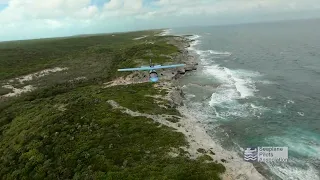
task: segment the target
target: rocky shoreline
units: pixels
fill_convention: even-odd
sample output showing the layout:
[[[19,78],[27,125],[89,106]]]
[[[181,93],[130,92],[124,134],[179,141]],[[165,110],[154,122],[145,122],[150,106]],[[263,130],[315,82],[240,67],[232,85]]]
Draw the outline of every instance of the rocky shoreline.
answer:
[[[191,158],[195,158],[205,154],[211,157],[216,162],[222,163],[226,167],[226,171],[222,178],[229,180],[239,179],[244,180],[256,180],[265,179],[255,168],[252,164],[245,161],[235,152],[226,151],[209,136],[202,125],[197,122],[196,117],[192,117],[188,112],[188,109],[183,105],[184,93],[177,83],[182,76],[191,71],[196,70],[198,65],[197,60],[194,56],[193,57],[187,49],[192,41],[188,39],[188,36],[174,36],[172,37],[168,36],[168,42],[178,47],[180,52],[174,58],[176,63],[184,63],[187,65],[182,68],[172,70],[168,70],[161,72],[164,80],[156,85],[157,88],[169,90],[168,99],[172,102],[172,106],[175,106],[183,117],[178,124],[177,127],[173,127],[185,135],[189,143],[190,147],[184,150],[189,152]]]

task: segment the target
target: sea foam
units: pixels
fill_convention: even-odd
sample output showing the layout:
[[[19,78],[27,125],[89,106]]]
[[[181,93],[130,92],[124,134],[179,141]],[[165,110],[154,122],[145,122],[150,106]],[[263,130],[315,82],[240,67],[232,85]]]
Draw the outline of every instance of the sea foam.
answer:
[[[218,79],[221,83],[224,83],[224,86],[228,89],[232,89],[236,91],[237,92],[232,94],[234,99],[245,98],[250,96],[254,96],[254,93],[256,90],[253,80],[247,75],[251,73],[249,72],[246,74],[241,73],[241,71],[239,71],[231,70],[225,67],[222,67],[218,65],[215,65],[211,66],[207,66],[204,70],[205,74],[211,75]]]

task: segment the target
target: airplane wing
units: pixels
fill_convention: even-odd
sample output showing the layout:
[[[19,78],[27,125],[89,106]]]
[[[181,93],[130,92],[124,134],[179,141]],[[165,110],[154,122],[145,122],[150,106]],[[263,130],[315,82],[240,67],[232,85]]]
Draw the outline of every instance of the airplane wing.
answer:
[[[167,65],[163,66],[162,65],[160,66],[156,66],[152,68],[154,69],[160,69],[171,68],[175,68],[185,66],[185,64],[175,64],[173,65]]]
[[[130,68],[122,69],[118,69],[118,71],[140,71],[153,70],[153,68],[151,67],[141,67],[139,68]]]
[[[122,69],[118,69],[118,71],[143,71],[154,70],[158,69],[173,68],[185,66],[185,64],[177,64],[173,65],[165,65],[167,66],[158,65],[151,67],[147,66],[143,66],[138,68],[130,68]]]

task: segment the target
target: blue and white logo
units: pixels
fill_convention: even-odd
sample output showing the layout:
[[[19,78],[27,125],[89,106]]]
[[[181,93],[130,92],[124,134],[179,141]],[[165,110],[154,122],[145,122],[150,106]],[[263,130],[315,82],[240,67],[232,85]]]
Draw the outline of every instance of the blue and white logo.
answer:
[[[258,149],[254,147],[250,148],[247,148],[244,152],[244,160],[247,161],[256,161],[258,157]]]
[[[288,147],[250,147],[252,148],[247,148],[244,152],[244,160],[247,161],[267,162],[288,162]]]

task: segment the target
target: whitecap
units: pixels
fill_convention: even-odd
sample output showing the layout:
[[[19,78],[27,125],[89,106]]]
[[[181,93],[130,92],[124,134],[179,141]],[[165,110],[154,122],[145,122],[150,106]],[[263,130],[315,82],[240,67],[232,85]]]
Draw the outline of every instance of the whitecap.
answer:
[[[296,103],[292,100],[288,100],[287,103],[289,104],[293,104]]]
[[[300,116],[304,116],[304,113],[302,112],[297,112]]]
[[[313,133],[300,130],[295,130],[297,131],[290,130],[292,131],[288,132],[286,136],[282,136],[280,137],[276,136],[267,138],[266,142],[274,144],[276,146],[288,147],[290,151],[294,151],[302,156],[304,156],[312,158],[319,158],[320,156],[320,142],[316,134]]]
[[[302,155],[304,160],[301,160],[291,156],[289,151],[289,164],[281,164],[281,166],[275,166],[271,164],[267,164],[272,171],[281,178],[286,179],[319,179],[319,177],[316,170],[310,162],[314,159],[319,159],[320,155],[320,142],[316,134],[302,130],[296,129],[286,133],[288,135],[279,137],[275,136],[267,138],[266,141],[270,144],[275,144],[272,146],[288,147],[290,152],[291,151],[298,153],[301,157]],[[299,167],[303,163],[304,168]],[[307,160],[310,159],[310,161]]]
[[[208,50],[210,54],[218,55],[222,55],[231,56],[232,54],[232,53],[225,51],[226,52],[221,52],[212,50]]]
[[[229,56],[233,54],[230,52],[225,51],[225,52],[220,51],[208,50],[196,50],[196,52],[197,54],[206,56],[211,55],[222,55]]]
[[[268,99],[269,100],[274,99],[270,96],[266,96],[268,97],[261,97],[261,99],[265,100]]]
[[[253,81],[248,77],[248,74],[253,74],[249,72],[246,74],[241,71],[238,72],[234,70],[231,70],[227,68],[218,66],[219,65],[215,65],[213,66],[207,66],[204,71],[206,73],[215,77],[220,81],[226,85],[228,87],[225,89],[232,89],[236,90],[239,94],[239,96],[235,94],[232,96],[236,99],[237,98],[245,98],[251,96],[253,96],[255,91],[256,91]]]
[[[260,80],[262,81],[257,81],[257,83],[260,83],[266,85],[268,85],[277,84],[271,81],[265,80]]]
[[[276,165],[271,163],[267,163],[268,166],[271,170],[274,173],[282,179],[288,179],[307,180],[313,180],[320,179],[320,178],[317,174],[317,170],[311,165],[307,163],[303,162],[299,162],[302,164],[304,164],[304,168],[300,168],[292,166],[288,165],[290,164],[286,164]]]
[[[187,37],[191,40],[196,40],[200,38],[202,36],[198,35],[194,35]]]
[[[185,96],[187,100],[189,100],[197,96],[193,94],[186,94],[186,96]]]

